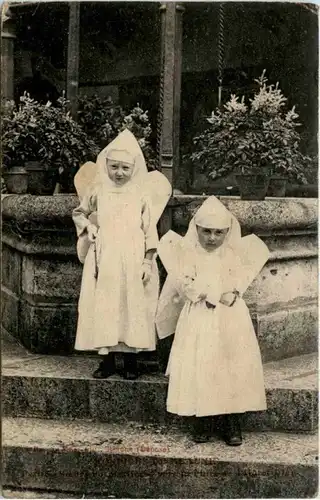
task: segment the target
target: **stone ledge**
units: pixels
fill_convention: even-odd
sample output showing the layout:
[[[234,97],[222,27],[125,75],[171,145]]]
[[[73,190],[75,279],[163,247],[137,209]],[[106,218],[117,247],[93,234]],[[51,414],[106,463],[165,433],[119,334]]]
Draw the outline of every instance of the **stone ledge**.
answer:
[[[313,198],[268,198],[262,201],[252,201],[242,200],[238,197],[232,197],[220,196],[219,198],[225,205],[237,218],[242,228],[249,232],[254,232],[272,234],[301,230],[305,233],[309,232],[313,233],[317,231],[318,213],[318,200]],[[170,205],[174,209],[173,214],[173,222],[179,227],[186,228],[189,220],[193,212],[208,196],[201,196],[177,195],[172,198]]]
[[[318,305],[315,303],[300,307],[283,310],[274,311],[267,314],[257,314],[254,324],[257,334],[262,357],[263,361],[275,361],[318,351]]]
[[[290,230],[316,231],[318,219],[318,200],[313,198],[268,198],[262,201],[251,201],[241,200],[237,197],[220,196],[221,200],[226,206],[238,219],[242,227],[252,231],[257,230],[271,232],[275,232],[283,229]],[[12,195],[2,195],[2,212],[4,220],[14,220],[18,223],[25,224],[31,221],[35,223],[48,225],[56,223],[68,226],[72,225],[71,213],[78,203],[77,195],[50,196]],[[185,226],[186,220],[186,215],[190,217],[194,209],[205,200],[207,196],[174,195],[168,205],[175,209],[174,219],[178,225]]]
[[[50,491],[50,492],[43,490],[19,489],[15,489],[12,488],[8,489],[2,489],[2,493],[4,498],[9,499],[22,499],[35,500],[42,499],[46,500],[57,499],[79,499],[79,494],[73,493],[68,493],[56,491]],[[94,498],[104,498],[104,496],[97,496]]]
[[[9,195],[1,195],[2,201],[2,213],[4,220],[14,220],[18,223],[23,224],[30,222],[47,225],[56,223],[69,226],[73,223],[71,217],[72,211],[79,203],[77,195],[49,196],[19,195],[11,194]]]
[[[245,443],[241,448],[232,449],[216,438],[210,443],[194,445],[188,436],[178,431],[163,433],[161,428],[148,428],[144,426],[131,424],[94,424],[90,421],[59,422],[53,420],[9,419],[3,420],[3,482],[5,486],[81,492],[83,494],[105,493],[120,498],[232,498],[309,498],[315,496],[318,484],[317,449],[317,436],[291,435],[268,433],[245,434]]]
[[[271,236],[264,238],[264,240],[270,252],[270,256],[269,261],[281,261],[295,259],[302,259],[317,258],[318,254],[318,242],[315,234],[297,234]]]

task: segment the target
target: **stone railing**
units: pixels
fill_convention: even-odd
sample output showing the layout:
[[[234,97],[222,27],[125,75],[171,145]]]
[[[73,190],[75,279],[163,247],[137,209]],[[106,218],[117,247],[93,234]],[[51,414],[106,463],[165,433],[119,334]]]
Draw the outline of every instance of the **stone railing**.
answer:
[[[31,351],[39,353],[72,353],[77,317],[77,302],[80,290],[82,267],[76,256],[76,235],[70,213],[78,202],[76,195],[40,196],[22,195],[2,195],[3,232],[2,277],[2,323],[5,329],[17,338]],[[264,360],[278,359],[317,350],[317,199],[271,198],[264,201],[242,201],[235,197],[220,197],[222,201],[239,220],[244,234],[256,233],[265,241],[271,251],[270,259],[245,296],[252,315]],[[165,220],[171,220],[172,229],[184,234],[194,209],[203,201],[204,197],[180,195],[171,198],[167,211],[172,213]]]

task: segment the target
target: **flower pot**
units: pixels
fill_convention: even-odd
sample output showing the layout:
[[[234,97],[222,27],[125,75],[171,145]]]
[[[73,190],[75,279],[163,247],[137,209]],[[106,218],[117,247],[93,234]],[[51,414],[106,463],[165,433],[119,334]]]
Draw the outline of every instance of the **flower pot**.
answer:
[[[54,172],[45,170],[43,166],[39,162],[35,161],[30,161],[25,163],[25,166],[29,176],[28,189],[28,193],[35,195],[52,195],[55,188],[57,175]]]
[[[247,174],[241,174],[235,174],[236,181],[238,185],[240,193],[241,200],[264,200],[266,195],[269,183],[270,178],[263,174],[257,174],[253,173]]]
[[[217,179],[211,179],[208,175],[201,173],[197,172],[194,177],[192,184],[189,183],[187,187],[187,191],[189,194],[210,195],[228,195],[235,196],[239,195],[239,190],[234,178],[233,174],[228,176]]]
[[[274,197],[285,197],[286,191],[287,180],[285,177],[275,176],[271,176],[267,192],[267,196]]]
[[[28,189],[28,174],[24,167],[20,166],[14,166],[8,171],[3,173],[3,177],[5,181],[7,190],[9,193],[16,194],[26,194]]]

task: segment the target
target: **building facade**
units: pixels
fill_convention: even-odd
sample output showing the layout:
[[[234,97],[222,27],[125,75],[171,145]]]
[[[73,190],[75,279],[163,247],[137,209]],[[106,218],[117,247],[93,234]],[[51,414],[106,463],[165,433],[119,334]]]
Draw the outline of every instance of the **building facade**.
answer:
[[[279,82],[290,106],[296,105],[303,128],[303,147],[309,155],[317,154],[317,65],[318,17],[314,6],[307,4],[262,2],[188,2],[184,3],[134,2],[46,2],[10,3],[10,9],[4,7],[2,30],[2,70],[3,96],[18,99],[25,89],[31,91],[40,99],[47,95],[52,99],[66,90],[75,114],[78,95],[89,95],[111,96],[115,102],[128,107],[138,103],[149,112],[153,130],[152,141],[158,153],[159,165],[176,187],[185,191],[188,169],[182,159],[192,146],[192,138],[203,128],[206,118],[217,105],[220,85],[223,103],[232,93],[251,94],[253,80],[265,69],[271,83]]]

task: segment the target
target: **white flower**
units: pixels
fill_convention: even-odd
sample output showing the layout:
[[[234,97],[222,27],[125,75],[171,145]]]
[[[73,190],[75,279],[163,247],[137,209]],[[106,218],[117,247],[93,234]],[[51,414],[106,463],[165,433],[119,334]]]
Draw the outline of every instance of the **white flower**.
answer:
[[[278,87],[278,82],[275,86],[271,85],[267,87],[264,83],[260,88],[259,93],[255,95],[253,99],[250,99],[251,105],[253,111],[264,110],[272,114],[276,114],[279,110],[285,103],[287,99],[283,96],[281,91]]]
[[[293,106],[293,108],[287,112],[286,117],[285,116],[286,121],[289,121],[294,120],[300,116],[295,112],[295,106]]]
[[[230,99],[224,106],[224,107],[227,111],[234,112],[245,112],[247,111],[247,107],[244,102],[244,96],[242,97],[241,102],[238,102],[238,99],[240,99],[233,94],[232,94]]]
[[[207,121],[212,124],[215,122],[216,117],[214,113],[214,111],[212,111],[211,116],[210,118],[207,118]]]

